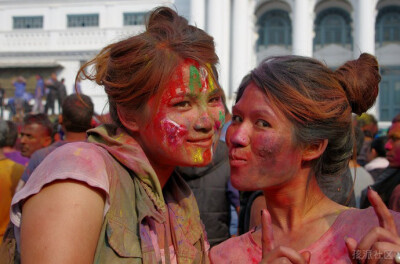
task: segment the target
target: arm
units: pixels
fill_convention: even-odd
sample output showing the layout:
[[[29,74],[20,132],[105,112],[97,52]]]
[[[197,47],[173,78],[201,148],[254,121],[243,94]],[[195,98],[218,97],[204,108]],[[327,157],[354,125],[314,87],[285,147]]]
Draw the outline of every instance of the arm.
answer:
[[[23,205],[21,229],[21,257],[22,263],[92,263],[94,258],[96,248],[103,221],[103,213],[105,202],[105,193],[99,189],[90,187],[84,183],[71,180],[64,180],[52,183],[46,186],[37,194],[29,198]]]

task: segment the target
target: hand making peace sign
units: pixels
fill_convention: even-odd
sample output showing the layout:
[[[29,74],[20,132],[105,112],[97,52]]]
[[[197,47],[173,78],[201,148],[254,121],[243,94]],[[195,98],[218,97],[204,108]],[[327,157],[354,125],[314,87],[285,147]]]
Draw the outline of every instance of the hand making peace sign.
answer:
[[[346,238],[346,245],[353,264],[363,263],[368,264],[379,263],[381,264],[386,263],[391,264],[396,263],[400,263],[400,240],[393,217],[384,203],[378,194],[369,187],[367,195],[370,202],[379,220],[379,227],[374,227],[361,239],[359,243],[353,238]]]

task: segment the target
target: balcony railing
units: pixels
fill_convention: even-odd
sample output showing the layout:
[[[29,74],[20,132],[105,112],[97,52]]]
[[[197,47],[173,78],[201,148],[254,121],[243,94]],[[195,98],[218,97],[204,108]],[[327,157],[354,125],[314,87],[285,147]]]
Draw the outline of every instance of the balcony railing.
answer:
[[[144,30],[143,26],[128,26],[130,27],[105,29],[103,28],[70,28],[63,30],[45,30],[41,29],[17,30],[4,32],[0,32],[0,52],[29,52],[64,51],[87,50],[98,50],[110,43],[139,33]]]

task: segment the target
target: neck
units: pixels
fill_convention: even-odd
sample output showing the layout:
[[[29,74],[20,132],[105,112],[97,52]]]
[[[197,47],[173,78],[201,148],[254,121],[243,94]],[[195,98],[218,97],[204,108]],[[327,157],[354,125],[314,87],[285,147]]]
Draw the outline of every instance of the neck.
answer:
[[[5,147],[3,147],[2,151],[4,152],[2,153],[7,153],[15,151],[15,149],[11,147],[7,146]]]
[[[263,190],[266,201],[268,211],[271,214],[272,222],[284,231],[288,231],[300,228],[305,221],[308,221],[318,216],[319,212],[315,209],[316,205],[328,199],[322,192],[318,185],[314,174],[309,177],[310,169],[300,171],[299,174],[289,181],[278,186],[271,187]],[[310,178],[308,183],[307,184],[308,178]]]
[[[165,185],[168,180],[172,174],[175,168],[176,167],[172,167],[169,165],[162,165],[158,162],[152,162],[150,159],[150,163],[156,174],[160,183],[162,189]]]
[[[70,142],[81,141],[85,141],[86,139],[86,132],[69,132],[67,131],[65,135],[65,141]]]

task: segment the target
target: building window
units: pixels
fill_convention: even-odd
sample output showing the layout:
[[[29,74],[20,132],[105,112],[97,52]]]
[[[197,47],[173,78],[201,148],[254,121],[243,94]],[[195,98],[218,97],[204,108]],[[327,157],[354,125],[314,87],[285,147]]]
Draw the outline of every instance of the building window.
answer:
[[[382,79],[380,83],[379,100],[379,120],[384,121],[391,121],[393,117],[400,113],[400,66],[396,67],[381,67],[381,73]]]
[[[291,45],[291,22],[289,16],[287,12],[282,10],[272,10],[265,13],[258,19],[257,24],[259,28],[258,32],[259,36],[257,44],[258,49],[266,48],[271,45],[275,45],[284,46],[287,48]]]
[[[123,16],[124,22],[123,20],[124,26],[135,25],[144,25],[145,19],[145,17],[146,13],[124,13]]]
[[[16,29],[22,29],[39,28],[43,28],[43,16],[25,16],[21,17],[13,17],[13,28]]]
[[[382,46],[384,43],[391,42],[400,42],[400,6],[387,6],[379,11],[376,22],[376,34],[375,38],[378,46]]]
[[[68,15],[67,17],[68,23],[68,27],[98,27],[99,25],[99,15],[97,14],[80,14],[78,15]]]
[[[351,48],[352,43],[351,28],[351,19],[349,13],[341,9],[337,8],[330,8],[319,13],[316,19],[315,24],[315,28],[314,49],[318,49],[323,47],[329,44],[337,44],[347,48]]]

